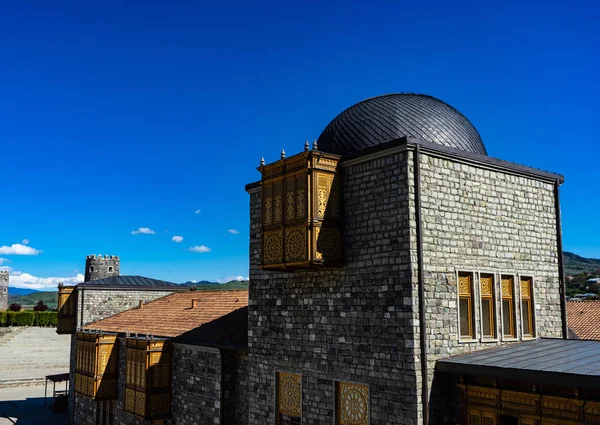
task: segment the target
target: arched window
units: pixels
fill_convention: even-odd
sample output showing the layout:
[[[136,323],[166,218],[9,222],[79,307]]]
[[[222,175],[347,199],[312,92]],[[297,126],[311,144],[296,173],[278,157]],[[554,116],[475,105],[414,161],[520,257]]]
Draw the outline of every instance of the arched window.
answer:
[[[108,270],[109,272],[113,272],[113,267],[111,266],[109,266]]]

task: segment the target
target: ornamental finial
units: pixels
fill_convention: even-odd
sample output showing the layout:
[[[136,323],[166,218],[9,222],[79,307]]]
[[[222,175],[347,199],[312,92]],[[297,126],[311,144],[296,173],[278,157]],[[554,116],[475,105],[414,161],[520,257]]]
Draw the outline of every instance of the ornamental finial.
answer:
[[[312,145],[313,150],[318,150],[318,145],[316,140],[313,141],[313,147]]]
[[[309,144],[308,140],[306,140],[304,146],[304,150],[307,151],[309,150]]]
[[[282,149],[281,154],[281,159],[285,159],[286,155],[284,149]]]
[[[262,166],[266,165],[265,164],[265,160],[264,157],[261,157],[260,164]]]

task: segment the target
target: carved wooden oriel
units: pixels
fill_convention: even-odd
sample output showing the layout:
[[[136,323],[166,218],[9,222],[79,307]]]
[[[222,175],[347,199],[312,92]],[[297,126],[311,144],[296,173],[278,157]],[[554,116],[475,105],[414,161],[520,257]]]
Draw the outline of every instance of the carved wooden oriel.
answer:
[[[76,365],[75,372],[75,390],[77,393],[96,400],[117,400],[117,394],[118,352],[117,338],[117,334],[112,334],[93,332],[77,332],[77,339]]]
[[[333,267],[341,267],[343,258],[342,241],[342,211],[341,174],[338,170],[339,156],[312,150],[259,167],[262,174],[262,219],[263,227],[262,268],[276,270],[309,268],[326,266]]]
[[[146,420],[156,420],[170,418],[171,410],[171,379],[172,355],[170,343],[166,339],[142,338],[133,338],[127,338],[125,391],[124,410]]]
[[[464,406],[468,424],[476,424],[484,421],[487,416],[491,425],[492,420],[496,421],[499,415],[511,415],[519,418],[519,422],[527,425],[542,424],[600,424],[600,402],[594,401],[509,390],[471,385],[458,385],[465,397]]]
[[[76,295],[77,293],[74,286],[69,287],[59,284],[58,291],[58,310],[57,319],[58,317],[57,330],[57,334],[71,334],[76,332]]]

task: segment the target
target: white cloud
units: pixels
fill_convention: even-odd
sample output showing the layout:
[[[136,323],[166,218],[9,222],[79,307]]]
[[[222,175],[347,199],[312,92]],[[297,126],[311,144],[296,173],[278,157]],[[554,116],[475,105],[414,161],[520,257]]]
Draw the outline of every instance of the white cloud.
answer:
[[[194,211],[194,214],[198,214],[202,211],[199,209],[198,209]]]
[[[0,265],[4,263],[8,263],[11,262],[9,259],[5,258],[0,258]]]
[[[22,242],[23,245],[28,245],[30,241],[27,239],[23,239]]]
[[[236,235],[240,233],[238,230],[234,229],[228,229],[228,232],[232,234]]]
[[[229,277],[218,279],[217,280],[218,283],[226,283],[232,281],[246,281],[250,279],[248,277],[238,276],[229,276]]]
[[[204,253],[212,251],[211,250],[211,249],[203,245],[199,246],[194,246],[189,248],[189,251],[194,252]]]
[[[13,255],[39,255],[42,251],[33,248],[25,245],[19,244],[13,244],[10,246],[0,246],[0,254]]]
[[[9,287],[45,290],[56,290],[58,283],[62,282],[66,285],[74,285],[84,281],[84,274],[76,274],[75,276],[67,277],[46,277],[46,278],[34,276],[28,273],[17,271],[13,271],[9,277]]]
[[[0,271],[10,271],[8,272],[12,271],[12,268],[8,266],[0,266]]]
[[[153,234],[157,233],[153,230],[149,228],[145,227],[140,227],[139,229],[132,231],[131,232],[132,235],[145,234]]]
[[[178,243],[182,242],[184,238],[181,236],[173,236],[172,239],[172,241]]]

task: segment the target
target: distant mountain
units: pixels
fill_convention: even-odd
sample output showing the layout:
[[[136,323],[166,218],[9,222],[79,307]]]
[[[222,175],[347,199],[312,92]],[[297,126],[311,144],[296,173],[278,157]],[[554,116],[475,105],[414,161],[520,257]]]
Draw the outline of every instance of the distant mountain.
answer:
[[[189,281],[182,284],[185,285],[191,286],[204,285],[223,285],[235,283],[239,283],[244,284],[244,282],[247,287],[248,281],[246,280],[242,281],[238,280],[234,280],[223,283],[207,281],[203,280],[201,281],[196,281],[198,282]]]
[[[220,283],[209,282],[207,283],[195,283],[197,284],[191,283],[189,284],[190,288],[194,288],[197,290],[223,290],[244,289],[248,289],[248,281],[240,281],[234,280],[229,282],[220,284]]]
[[[8,290],[11,295],[27,295],[36,292],[40,292],[40,291],[32,289],[24,288],[17,288],[11,287],[9,286]]]
[[[41,300],[52,309],[56,309],[57,305],[58,291],[50,291],[46,292],[38,291],[34,291],[28,294],[21,295],[13,294],[11,290],[13,288],[9,288],[9,303],[16,303],[20,304],[25,307],[30,307],[35,305]]]
[[[563,252],[564,262],[564,266],[565,274],[568,275],[573,276],[583,272],[593,273],[600,270],[600,259],[594,259],[582,257],[573,253],[567,252]]]

